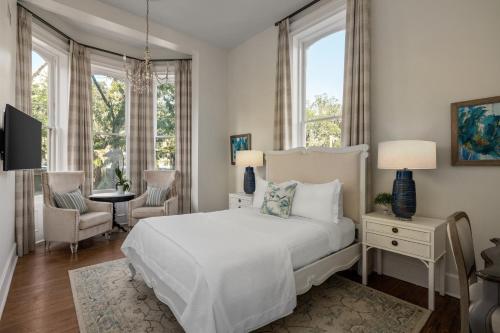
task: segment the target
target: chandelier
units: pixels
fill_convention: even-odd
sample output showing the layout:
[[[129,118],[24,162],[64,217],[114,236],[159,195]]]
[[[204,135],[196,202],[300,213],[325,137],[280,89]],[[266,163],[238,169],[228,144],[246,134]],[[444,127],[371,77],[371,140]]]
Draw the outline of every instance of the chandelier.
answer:
[[[127,63],[126,55],[123,56],[124,63],[124,67],[127,79],[133,91],[141,94],[144,93],[148,93],[153,79],[153,75],[151,56],[149,45],[149,4],[150,0],[146,0],[146,37],[144,55],[144,60],[139,63],[137,67],[131,65]]]

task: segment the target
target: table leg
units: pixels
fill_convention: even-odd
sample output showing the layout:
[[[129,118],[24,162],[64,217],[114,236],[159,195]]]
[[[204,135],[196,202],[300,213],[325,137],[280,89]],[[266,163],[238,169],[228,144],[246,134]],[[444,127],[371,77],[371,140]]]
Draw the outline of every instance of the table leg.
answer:
[[[428,264],[428,309],[432,311],[434,310],[434,305],[435,285],[435,266],[434,262],[429,261]]]
[[[127,231],[123,226],[116,222],[116,217],[115,219],[116,213],[115,203],[112,203],[113,207],[113,217],[112,215],[113,226],[116,226],[118,229],[124,231],[122,232],[127,232]]]
[[[367,285],[367,245],[363,244],[362,247],[362,281],[363,285]]]

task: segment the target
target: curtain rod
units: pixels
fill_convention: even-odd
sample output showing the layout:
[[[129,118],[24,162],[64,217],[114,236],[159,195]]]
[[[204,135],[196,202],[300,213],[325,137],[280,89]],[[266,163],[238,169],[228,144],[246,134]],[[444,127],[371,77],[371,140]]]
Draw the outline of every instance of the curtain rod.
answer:
[[[100,48],[94,46],[81,43],[78,42],[56,27],[54,26],[38,15],[18,2],[17,5],[21,7],[31,14],[35,18],[46,26],[59,34],[69,41],[73,41],[87,48],[106,53],[118,56],[123,57],[123,54],[116,52]],[[152,62],[166,62],[171,61],[188,60],[192,60],[188,58],[180,58],[178,59],[151,59]],[[144,59],[140,59],[132,56],[127,56],[127,58],[136,60],[140,61],[144,61]]]
[[[309,3],[297,10],[291,14],[280,20],[275,23],[275,26],[278,26],[280,23],[281,22],[285,20],[293,17],[305,10],[317,3],[321,1],[322,0],[313,0],[313,1]]]

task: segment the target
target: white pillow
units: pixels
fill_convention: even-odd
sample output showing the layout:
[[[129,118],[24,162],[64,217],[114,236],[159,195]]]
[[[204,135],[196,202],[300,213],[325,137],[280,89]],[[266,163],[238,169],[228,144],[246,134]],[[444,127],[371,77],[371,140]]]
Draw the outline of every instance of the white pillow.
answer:
[[[265,194],[268,188],[269,182],[266,180],[256,175],[255,177],[256,179],[256,186],[255,191],[253,196],[253,200],[252,207],[261,209],[264,201]],[[281,187],[282,186],[290,184],[297,183],[296,181],[287,181],[276,185]]]
[[[312,184],[298,183],[292,206],[292,215],[300,216],[320,221],[331,222],[338,223],[343,216],[342,197],[342,183],[338,180],[333,181],[333,182],[321,184]]]

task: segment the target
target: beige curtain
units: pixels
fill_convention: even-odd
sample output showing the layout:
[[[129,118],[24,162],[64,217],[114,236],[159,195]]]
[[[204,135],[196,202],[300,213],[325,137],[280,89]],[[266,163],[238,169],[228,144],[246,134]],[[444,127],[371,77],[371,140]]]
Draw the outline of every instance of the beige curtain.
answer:
[[[34,193],[33,170],[23,170],[15,172],[15,235],[17,247],[17,255],[22,256],[34,250],[35,242],[34,207]],[[31,29],[32,15],[21,7],[18,7],[17,16],[17,44],[16,67],[16,83],[15,87],[16,103],[16,107],[31,116],[32,111],[31,107],[32,61],[31,55],[32,49],[32,38]]]
[[[131,190],[136,193],[142,193],[146,191],[146,186],[143,175],[144,170],[152,169],[155,167],[154,158],[154,122],[153,99],[153,87],[152,80],[148,91],[142,93],[131,90],[130,95],[130,108],[129,163],[131,186]],[[133,68],[132,75],[140,75],[141,65],[141,61],[133,61]]]
[[[92,132],[91,85],[91,68],[90,55],[87,49],[75,42],[71,42],[70,51],[70,89],[69,110],[68,133],[68,169],[74,171],[84,171],[85,175],[85,180],[82,191],[85,196],[92,194],[93,174],[93,155]]]
[[[346,32],[345,68],[343,102],[343,128],[342,135],[343,145],[348,146],[370,143],[370,115],[369,111],[370,83],[370,53],[369,16],[368,0],[347,0],[347,7]]]
[[[177,62],[175,78],[176,100],[176,160],[176,169],[179,173],[178,190],[178,200],[179,213],[184,214],[191,213],[191,163],[192,119],[192,88],[191,79],[192,65],[191,60],[181,60]]]
[[[277,54],[275,100],[274,127],[274,150],[282,150],[290,148],[292,140],[292,115],[291,92],[290,56],[289,37],[289,20],[287,19],[279,23],[278,45]]]

